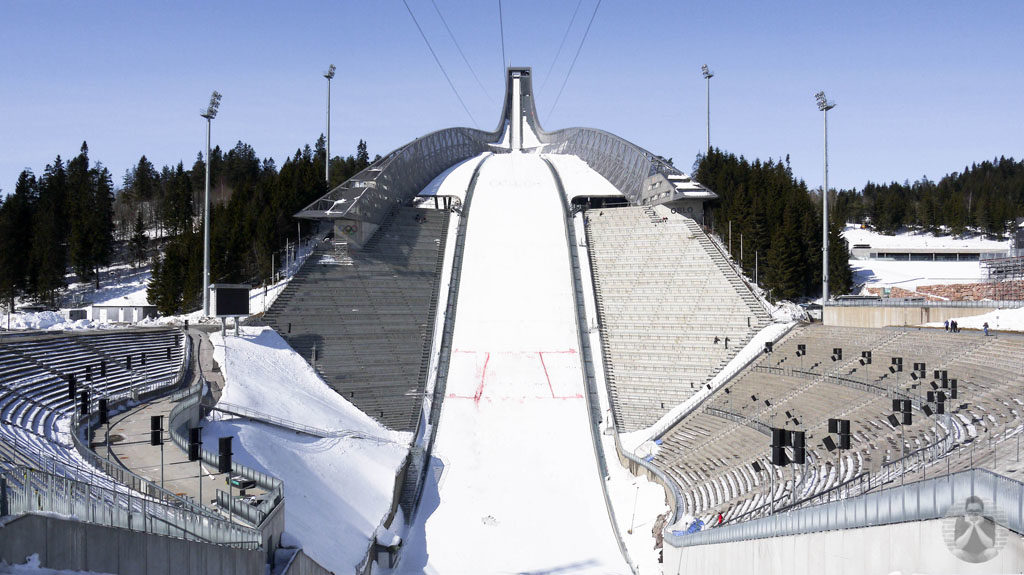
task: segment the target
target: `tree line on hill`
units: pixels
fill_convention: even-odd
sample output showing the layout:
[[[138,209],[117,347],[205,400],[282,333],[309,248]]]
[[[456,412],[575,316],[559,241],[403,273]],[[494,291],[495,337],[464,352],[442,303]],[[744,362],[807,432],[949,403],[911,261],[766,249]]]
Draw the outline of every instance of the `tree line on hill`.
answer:
[[[950,174],[935,182],[926,177],[914,182],[879,184],[868,182],[861,191],[840,191],[837,196],[834,215],[841,221],[868,223],[876,230],[885,233],[893,233],[905,228],[915,228],[937,233],[950,233],[959,235],[969,230],[980,231],[998,237],[1007,234],[1009,224],[1019,217],[1024,217],[1024,161],[1015,161],[1011,158],[1000,158],[963,168],[963,172]]]
[[[820,194],[809,190],[804,182],[794,177],[787,157],[785,161],[751,161],[716,148],[698,158],[694,173],[695,179],[717,193],[719,197],[711,206],[710,224],[747,275],[753,279],[756,267],[758,283],[770,292],[772,299],[795,299],[821,296],[822,248],[822,218]],[[841,237],[842,219],[832,218],[829,228],[830,294],[849,293],[852,283],[848,249]]]
[[[0,300],[12,309],[18,296],[56,306],[70,267],[79,281],[89,281],[100,287],[101,269],[114,263],[143,264],[152,257],[152,278],[149,285],[149,298],[164,315],[196,310],[201,304],[203,218],[202,211],[206,167],[201,153],[188,170],[183,163],[158,169],[144,156],[125,174],[122,187],[115,190],[110,172],[100,163],[91,164],[85,142],[78,156],[66,163],[58,156],[38,177],[29,169],[21,173],[13,193],[0,200]],[[331,158],[330,185],[324,180],[325,142],[322,135],[313,147],[301,147],[278,168],[272,159],[259,159],[251,146],[240,141],[225,153],[219,146],[211,150],[211,281],[256,283],[270,275],[274,253],[278,262],[287,238],[296,239],[297,230],[292,214],[370,164],[366,143],[360,139],[355,155]],[[162,249],[152,250],[153,236]]]

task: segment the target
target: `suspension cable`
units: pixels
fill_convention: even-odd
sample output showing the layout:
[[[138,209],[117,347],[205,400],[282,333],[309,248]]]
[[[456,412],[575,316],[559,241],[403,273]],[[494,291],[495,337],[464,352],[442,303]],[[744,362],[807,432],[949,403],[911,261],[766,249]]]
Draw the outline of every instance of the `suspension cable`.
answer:
[[[596,16],[601,0],[598,0],[586,29],[564,80],[556,98],[549,112],[548,116],[551,116],[559,100],[571,74]]]
[[[409,6],[406,0],[402,0],[419,32],[427,45],[428,49],[445,77],[460,103],[473,123],[475,127],[479,129],[479,126],[471,113],[465,103],[445,69],[431,45],[419,23]]]
[[[540,89],[539,93],[543,92],[545,87],[553,72],[558,59],[562,51],[568,35],[575,21],[579,9],[583,0],[578,0],[577,4],[558,48],[550,66],[548,73],[545,77]]]
[[[456,47],[460,55],[469,69],[476,82],[484,93],[488,100],[492,99],[489,93],[484,86],[466,56],[443,15],[442,14],[435,0],[431,0],[434,7],[449,35]]]

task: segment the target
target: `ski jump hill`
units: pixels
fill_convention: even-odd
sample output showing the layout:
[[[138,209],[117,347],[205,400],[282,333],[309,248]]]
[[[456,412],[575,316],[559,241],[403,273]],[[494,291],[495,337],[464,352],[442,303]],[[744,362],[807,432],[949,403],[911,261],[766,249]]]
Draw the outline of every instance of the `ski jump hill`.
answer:
[[[769,571],[786,572],[824,542],[837,550],[803,566],[831,571],[853,554],[863,557],[855,570],[955,568],[968,564],[941,546],[942,517],[963,505],[964,484],[986,492],[990,504],[1006,493],[1024,499],[1019,470],[996,457],[973,457],[976,445],[1006,445],[1023,430],[1012,386],[1021,384],[1023,368],[994,375],[993,364],[1000,355],[1024,356],[1024,341],[1008,336],[973,340],[903,330],[826,328],[772,322],[769,310],[704,226],[705,204],[718,196],[653,154],[613,134],[585,127],[546,132],[537,118],[530,68],[508,68],[502,118],[494,132],[455,127],[430,133],[394,151],[295,215],[321,222],[333,232],[265,317],[338,393],[386,425],[415,434],[387,527],[396,534],[387,563],[402,573],[495,572],[623,573],[636,570],[607,494],[608,467],[622,465],[663,485],[670,510],[654,533],[667,573],[727,567],[740,573],[769,569],[759,561],[766,552],[779,557]],[[1024,522],[1019,508],[998,525],[1018,541]],[[893,542],[916,538],[929,553],[903,554]],[[873,513],[828,508],[836,500],[875,507]],[[974,400],[954,403],[951,372]],[[1006,553],[995,568],[1018,569],[1021,553]],[[931,506],[904,504],[925,490],[936,498]],[[915,377],[901,379],[893,365],[915,366]],[[894,401],[913,415],[900,421],[892,417]],[[882,542],[890,545],[878,556],[859,552]],[[607,435],[615,442],[611,457],[600,446]],[[842,539],[845,529],[858,529],[862,539]],[[945,483],[935,483],[939,467],[945,469]]]

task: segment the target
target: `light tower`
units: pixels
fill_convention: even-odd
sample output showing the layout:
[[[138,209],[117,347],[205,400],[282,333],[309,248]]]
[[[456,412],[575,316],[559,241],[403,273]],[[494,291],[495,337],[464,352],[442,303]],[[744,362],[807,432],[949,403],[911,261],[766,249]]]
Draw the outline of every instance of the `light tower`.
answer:
[[[818,108],[824,115],[824,178],[822,198],[823,206],[823,271],[822,282],[823,292],[822,303],[828,302],[829,294],[829,274],[828,243],[829,226],[828,203],[828,149],[827,112],[835,107],[835,103],[826,99],[824,91],[819,91],[815,96]]]
[[[332,63],[324,76],[327,80],[327,127],[326,148],[325,171],[325,179],[328,185],[330,184],[329,175],[330,153],[330,102],[331,104],[330,89],[331,81],[335,75],[336,67]]]
[[[707,141],[706,152],[709,154],[711,150],[710,141],[710,79],[715,75],[706,64],[701,67],[703,77],[706,81],[707,107]]]
[[[209,216],[210,208],[210,146],[211,124],[217,114],[222,95],[215,90],[212,94],[207,109],[201,111],[201,116],[207,120],[207,148],[205,166],[205,187],[204,212],[204,255],[203,278],[203,315],[209,317],[210,255],[210,220]]]

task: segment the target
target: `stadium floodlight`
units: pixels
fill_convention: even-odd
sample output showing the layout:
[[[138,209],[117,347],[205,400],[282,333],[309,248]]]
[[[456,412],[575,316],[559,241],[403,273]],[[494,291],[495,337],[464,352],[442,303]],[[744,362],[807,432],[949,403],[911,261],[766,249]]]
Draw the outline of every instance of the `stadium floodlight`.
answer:
[[[325,169],[325,180],[329,187],[330,181],[329,176],[330,154],[330,112],[331,94],[330,96],[331,80],[335,77],[336,68],[334,64],[330,64],[327,72],[323,75],[327,80],[327,123],[326,146]]]
[[[711,150],[710,143],[710,80],[714,75],[714,74],[705,63],[701,68],[703,77],[706,81],[706,90],[707,94],[706,98],[707,104],[707,127],[706,152],[709,154]]]
[[[209,317],[209,289],[210,267],[210,222],[209,218],[210,206],[210,148],[211,124],[218,112],[222,96],[218,91],[213,90],[208,106],[205,110],[201,110],[200,115],[207,120],[207,149],[205,161],[205,181],[204,212],[204,254],[203,277],[203,315]]]
[[[828,212],[828,147],[827,112],[835,107],[835,103],[827,99],[823,90],[815,94],[818,109],[824,113],[824,181],[822,190],[823,220],[823,264],[822,287],[823,291],[822,304],[829,300],[829,269],[828,246],[829,221]]]

